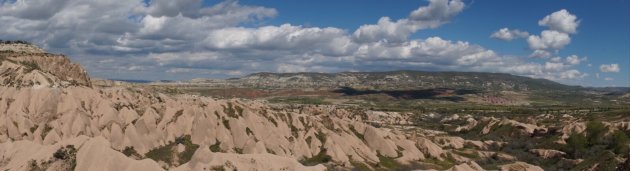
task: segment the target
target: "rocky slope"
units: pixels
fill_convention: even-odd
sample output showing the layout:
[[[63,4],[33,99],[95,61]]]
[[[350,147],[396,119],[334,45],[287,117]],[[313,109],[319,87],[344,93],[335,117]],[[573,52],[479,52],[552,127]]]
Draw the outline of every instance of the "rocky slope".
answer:
[[[45,53],[40,49],[28,44],[2,43],[0,47],[6,50],[2,52],[0,99],[0,170],[159,170],[163,169],[186,170],[323,170],[327,168],[344,169],[356,168],[371,169],[395,169],[410,168],[427,160],[444,160],[442,147],[436,145],[430,140],[396,129],[375,127],[368,123],[382,117],[381,113],[326,106],[295,106],[271,105],[262,101],[233,99],[223,100],[191,95],[168,95],[141,88],[115,86],[104,88],[91,87],[89,78],[83,69],[62,56]],[[472,168],[481,169],[475,162],[462,160],[453,168]],[[395,119],[388,121],[384,120],[379,123],[399,122]]]
[[[80,65],[71,63],[69,59],[63,56],[44,52],[43,50],[35,46],[28,44],[19,44],[2,42],[0,45],[0,85],[7,87],[26,87],[30,86],[59,87],[66,87],[72,85],[90,86],[91,84],[86,72]]]

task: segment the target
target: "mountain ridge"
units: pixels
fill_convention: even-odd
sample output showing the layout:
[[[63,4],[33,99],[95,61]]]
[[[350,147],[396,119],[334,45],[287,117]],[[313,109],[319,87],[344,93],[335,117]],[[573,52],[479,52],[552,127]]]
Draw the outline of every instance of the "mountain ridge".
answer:
[[[309,72],[284,73],[262,72],[249,74],[242,77],[221,80],[217,79],[205,79],[201,78],[184,81],[184,83],[207,83],[228,84],[232,86],[268,88],[327,88],[352,87],[374,89],[415,89],[438,88],[462,88],[484,90],[514,90],[525,91],[532,90],[555,91],[578,90],[583,90],[586,88],[579,86],[566,85],[551,80],[514,75],[506,73],[478,72],[442,71],[394,70],[396,71],[368,72],[343,72],[331,73]]]

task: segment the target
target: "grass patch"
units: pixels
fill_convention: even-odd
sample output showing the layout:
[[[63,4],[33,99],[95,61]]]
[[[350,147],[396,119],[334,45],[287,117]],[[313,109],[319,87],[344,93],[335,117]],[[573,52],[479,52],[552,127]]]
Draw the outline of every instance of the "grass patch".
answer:
[[[222,150],[220,146],[221,142],[217,140],[216,143],[210,146],[209,147],[210,151],[215,152],[222,152]]]
[[[300,161],[300,163],[301,163],[306,166],[314,166],[318,164],[325,163],[332,161],[332,157],[326,154],[326,150],[324,149],[322,149],[317,155],[310,158],[307,158]]]
[[[66,164],[67,163],[70,168],[70,170],[74,170],[76,168],[77,160],[76,162],[77,149],[72,145],[68,145],[65,147],[63,147],[57,150],[53,155],[54,158],[59,160],[63,160]]]
[[[23,71],[25,72],[23,73],[29,73],[35,70],[40,70],[40,67],[36,62],[32,61],[20,61],[22,62],[18,62],[25,67]]]
[[[227,107],[226,107],[222,105],[223,109],[223,112],[227,114],[230,117],[237,118],[240,116],[236,114],[237,110],[236,110],[231,102],[227,102]],[[242,116],[242,107],[240,113]],[[240,108],[239,106],[238,108]]]
[[[228,120],[224,118],[223,118],[222,122],[225,128],[228,128],[226,129],[231,130],[230,123],[229,125],[229,120]]]
[[[326,140],[326,135],[320,130],[316,133],[315,134],[316,138],[323,144],[325,144]]]
[[[351,161],[351,165],[354,167],[353,170],[364,171],[371,171],[372,169],[366,164],[361,162],[357,162]]]
[[[50,131],[54,129],[53,128],[47,124],[46,125],[45,123],[44,128],[42,131],[41,136],[42,140],[45,139],[45,138]]]
[[[142,156],[133,148],[135,147],[125,147],[125,149],[121,152],[128,157],[132,157],[133,155],[133,157],[142,158]]]
[[[381,155],[382,154],[377,154],[377,155],[379,159],[379,163],[376,165],[384,167],[390,170],[397,170],[400,166],[400,164],[394,160],[394,158],[389,157]]]
[[[364,135],[358,132],[354,127],[354,126],[351,125],[349,128],[355,135],[356,136],[360,139],[365,142],[365,140]]]
[[[440,167],[439,171],[440,170],[443,170],[448,169],[454,166],[455,164],[455,162],[451,159],[437,160],[439,159],[435,158],[431,157],[432,158],[427,158],[422,162],[434,164]]]
[[[185,150],[181,153],[179,155],[179,164],[182,164],[188,162],[192,157],[194,153],[199,147],[199,145],[195,144],[192,143],[190,134],[182,137],[176,139],[176,143],[179,144],[181,144],[185,146]]]
[[[155,161],[162,161],[170,165],[181,164],[188,162],[191,158],[194,153],[200,146],[196,144],[193,144],[191,140],[190,135],[186,135],[181,137],[176,138],[175,142],[170,143],[164,146],[154,149],[150,151],[145,154],[146,157],[154,160]],[[185,149],[182,153],[178,153],[174,150],[178,144],[184,145]],[[178,160],[176,162],[174,156],[176,156]]]

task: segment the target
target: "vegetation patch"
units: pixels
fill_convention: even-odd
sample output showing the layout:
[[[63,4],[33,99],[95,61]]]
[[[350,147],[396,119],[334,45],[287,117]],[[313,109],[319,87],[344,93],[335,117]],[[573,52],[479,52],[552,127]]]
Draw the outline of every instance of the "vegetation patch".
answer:
[[[44,128],[42,131],[41,136],[42,140],[45,139],[45,138],[50,131],[54,129],[53,128],[47,124],[46,125],[45,123]]]
[[[179,164],[182,164],[188,162],[192,157],[194,153],[199,147],[199,145],[195,144],[192,143],[190,134],[182,137],[176,139],[176,143],[179,144],[181,144],[185,146],[185,150],[181,153],[179,155]]]
[[[68,145],[65,147],[63,147],[57,150],[53,155],[53,156],[55,159],[64,161],[64,163],[66,163],[70,170],[74,170],[76,168],[77,160],[76,162],[77,149],[72,145]]]
[[[23,71],[25,72],[23,73],[29,73],[35,70],[41,70],[39,65],[36,62],[32,61],[20,61],[22,62],[18,62],[25,67]]]
[[[366,164],[362,162],[359,162],[351,161],[351,165],[355,168],[352,170],[365,171],[369,171],[374,170]]]
[[[176,138],[175,142],[170,143],[164,146],[154,149],[150,151],[145,154],[146,157],[154,160],[155,161],[162,161],[170,165],[179,165],[188,162],[191,158],[194,153],[200,146],[192,143],[190,135],[186,135],[181,137]],[[183,152],[177,154],[176,147],[180,144],[184,145],[185,149]],[[177,158],[177,161],[174,160]]]
[[[216,143],[212,145],[209,146],[210,151],[215,152],[223,152],[220,146],[221,142],[217,140],[216,139]]]
[[[229,122],[229,120],[228,120],[224,118],[223,118],[222,122],[225,128],[229,130],[231,129]]]
[[[240,116],[238,115],[237,114],[237,110],[236,110],[231,102],[227,102],[227,107],[223,105],[221,105],[223,108],[223,112],[225,113],[230,117],[237,118]],[[242,108],[241,110],[241,115],[242,113]]]
[[[135,147],[125,147],[125,149],[121,152],[128,157],[134,157],[138,159],[142,158],[142,156],[133,148]]]
[[[400,166],[400,164],[394,160],[394,158],[389,157],[381,155],[382,154],[377,154],[377,155],[379,159],[379,163],[376,165],[378,166],[386,168],[389,170],[397,170]]]
[[[326,140],[326,135],[320,130],[316,133],[315,134],[316,138],[323,144],[325,144]]]
[[[365,140],[364,135],[358,132],[354,127],[354,126],[351,125],[349,128],[355,135],[356,136],[360,139],[365,142]]]
[[[326,154],[326,150],[324,149],[322,149],[318,154],[310,158],[305,158],[299,162],[306,166],[314,166],[318,164],[325,163],[332,161],[332,157]]]

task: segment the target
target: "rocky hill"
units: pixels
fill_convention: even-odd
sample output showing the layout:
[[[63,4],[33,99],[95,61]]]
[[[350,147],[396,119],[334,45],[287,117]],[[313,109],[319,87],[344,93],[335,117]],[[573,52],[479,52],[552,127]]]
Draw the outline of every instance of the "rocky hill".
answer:
[[[506,90],[513,91],[529,91],[533,90],[548,91],[555,91],[578,90],[582,89],[581,87],[564,85],[559,83],[544,79],[538,79],[501,73],[465,72],[436,72],[414,71],[393,71],[389,72],[352,72],[330,73],[257,73],[245,76],[241,78],[235,78],[226,80],[194,79],[187,83],[199,83],[214,84],[218,86],[225,85],[243,87],[266,88],[324,88],[333,89],[341,87],[346,87],[387,90],[449,88],[452,89],[468,89],[494,91]]]
[[[108,87],[92,87],[84,70],[61,55],[54,55],[28,44],[11,42],[1,44],[5,50],[0,70],[2,81],[0,85],[0,170],[228,170],[323,170],[327,168],[348,169],[354,168],[375,169],[392,169],[410,167],[426,159],[430,150],[439,150],[429,141],[419,139],[407,133],[373,126],[364,119],[373,114],[362,110],[345,109],[334,106],[294,106],[272,105],[262,101],[233,99],[223,100],[191,95],[168,95],[141,88],[112,86]],[[474,162],[462,162],[461,167],[475,167]]]
[[[47,53],[35,46],[24,42],[8,42],[0,41],[0,72],[0,85],[4,86],[13,87],[43,86],[48,87],[88,86],[91,86],[87,72],[80,65],[71,63],[69,59],[62,55]]]

